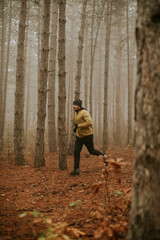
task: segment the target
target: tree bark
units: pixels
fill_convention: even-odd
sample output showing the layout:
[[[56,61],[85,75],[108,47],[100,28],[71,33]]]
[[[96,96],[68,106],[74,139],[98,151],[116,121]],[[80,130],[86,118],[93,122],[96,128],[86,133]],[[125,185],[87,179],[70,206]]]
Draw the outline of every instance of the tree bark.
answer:
[[[18,41],[17,54],[17,58],[16,79],[16,84],[15,99],[14,120],[14,143],[15,163],[17,165],[23,165],[24,163],[24,152],[23,154],[24,146],[24,64],[25,44],[25,37],[26,17],[27,2],[26,0],[22,0],[21,3],[20,17],[19,26]]]
[[[2,0],[0,4],[1,4],[2,18],[2,25],[1,29],[2,27],[1,38],[1,56],[0,73],[0,151],[2,151],[3,147],[4,140],[3,137],[3,105],[4,89],[4,58],[5,60],[4,54],[5,38],[5,29],[4,12],[4,0]]]
[[[100,42],[99,53],[99,70],[98,87],[99,88],[98,95],[98,103],[97,116],[98,114],[97,130],[98,142],[99,146],[102,146],[102,142],[103,130],[102,131],[103,127],[102,127],[103,125],[103,117],[102,119],[103,106],[102,104],[103,98],[102,94],[103,84],[102,78],[99,76],[101,76],[102,68],[101,60],[102,58],[102,41]]]
[[[39,83],[38,96],[38,103],[37,124],[36,142],[35,151],[35,167],[41,167],[45,165],[44,153],[44,149],[45,141],[44,143],[45,129],[46,108],[47,87],[48,71],[48,63],[49,43],[49,33],[50,13],[50,0],[46,1],[44,1],[43,22],[42,34],[41,55],[40,79]]]
[[[59,169],[62,170],[67,169],[67,162],[66,158],[67,150],[67,143],[66,124],[66,93],[65,78],[66,74],[65,69],[65,33],[66,13],[66,0],[60,0],[59,2],[58,0],[59,6],[59,34],[58,38],[59,42],[58,51],[58,66],[59,88],[59,92],[58,111],[58,132],[59,152]]]
[[[127,53],[128,67],[127,65],[128,69],[128,131],[127,140],[127,144],[130,144],[132,141],[132,112],[132,83],[131,79],[132,81],[130,70],[130,44],[129,27],[129,23],[128,10],[129,12],[128,6],[129,8],[128,4],[128,0],[127,0],[126,13],[127,30]]]
[[[105,49],[105,65],[104,82],[104,103],[103,114],[104,112],[103,119],[103,152],[105,153],[107,149],[108,143],[108,83],[109,65],[109,54],[110,38],[111,20],[111,12],[112,6],[110,2],[111,1],[107,1],[107,8],[106,25],[106,32]]]
[[[92,103],[93,87],[93,79],[94,63],[95,55],[97,43],[97,40],[100,27],[101,22],[103,15],[103,13],[105,5],[105,0],[103,1],[102,6],[103,6],[102,8],[101,15],[98,19],[97,28],[95,36],[95,41],[93,36],[94,32],[94,28],[95,16],[95,0],[93,0],[93,7],[92,16],[91,33],[91,60],[89,61],[91,61],[90,65],[91,63],[90,70],[90,94],[89,98],[90,102],[90,113],[92,117],[93,108],[92,105],[93,105]]]
[[[42,40],[41,42],[42,34],[42,14],[44,13],[42,13],[44,1],[40,0],[39,2],[38,11],[38,30],[37,28],[38,32],[38,47],[37,51],[38,59],[38,88],[39,90],[40,80],[40,75],[41,59],[41,46]]]
[[[135,96],[135,146],[136,144],[135,150],[136,160],[133,181],[133,191],[132,204],[130,214],[130,223],[128,235],[128,240],[160,240],[160,206],[159,202],[160,196],[159,186],[160,182],[160,69],[159,65],[160,53],[160,4],[155,0],[152,1],[148,0],[139,0],[137,8],[138,10],[138,18],[136,28],[137,50],[137,82]]]
[[[26,88],[26,107],[25,122],[25,144],[27,144],[28,138],[28,134],[29,118],[29,114],[30,98],[30,86],[31,70],[31,65],[30,61],[31,57],[30,54],[31,56],[31,50],[29,47],[29,55],[28,62],[29,60],[28,64],[28,68],[26,74],[26,82],[27,80],[26,86],[27,90]]]
[[[80,87],[81,79],[82,63],[82,56],[83,50],[84,34],[85,26],[86,12],[87,0],[83,0],[82,10],[81,19],[81,25],[79,33],[79,37],[78,50],[77,69],[77,72],[75,80],[75,99],[79,99],[80,97]]]
[[[71,40],[69,48],[69,54],[68,79],[69,84],[68,90],[69,94],[68,99],[68,126],[69,124],[68,139],[69,142],[68,147],[68,154],[71,155],[74,153],[74,149],[75,135],[73,131],[74,123],[74,115],[73,106],[74,90],[73,92],[74,86],[74,75],[73,77],[74,69],[74,59],[75,37],[74,35],[75,31],[75,16],[74,14],[75,8],[73,5],[72,10],[72,17],[71,21],[72,21],[70,32],[71,38]]]
[[[87,110],[88,108],[88,79],[89,65],[88,58],[89,54],[88,47],[89,49],[88,42],[88,29],[86,26],[85,31],[85,56],[84,60],[85,64],[84,69],[85,67],[84,72],[84,101],[85,99],[84,104],[84,106]]]
[[[12,0],[10,0],[10,5],[9,22],[9,28],[7,47],[6,65],[6,67],[4,79],[4,89],[3,106],[3,112],[2,114],[3,118],[1,128],[2,126],[2,140],[0,140],[2,145],[1,145],[0,149],[2,149],[4,145],[4,138],[3,140],[4,134],[5,124],[6,108],[7,93],[8,79],[8,72],[9,62],[10,50],[10,46],[11,32],[12,16]]]
[[[28,126],[29,120],[29,96],[30,76],[30,54],[31,50],[29,46],[28,47],[29,39],[29,23],[30,17],[29,13],[30,9],[30,0],[28,0],[27,12],[26,21],[26,25],[25,42],[25,46],[24,63],[24,80],[26,84],[25,87],[25,108],[25,119],[24,124],[25,128],[24,132],[25,140],[24,138],[25,146],[27,143]],[[27,52],[29,49],[29,54],[28,61],[29,61],[27,65]]]
[[[90,107],[90,113],[92,117],[92,89],[93,73],[93,66],[94,62],[93,51],[93,37],[94,29],[95,13],[95,0],[93,0],[93,4],[92,15],[91,30],[91,43],[90,58],[90,93],[89,97]]]
[[[49,74],[48,93],[48,138],[49,152],[55,152],[57,149],[56,132],[56,128],[55,109],[55,89],[56,71],[56,67],[57,39],[57,29],[58,9],[58,4],[54,1],[52,4],[52,18],[51,31],[50,50],[49,70]]]
[[[117,45],[116,62],[116,73],[114,89],[115,89],[115,126],[114,139],[116,144],[119,145],[121,142],[121,131],[122,127],[121,114],[122,114],[121,107],[122,106],[121,103],[121,90],[119,89],[125,89],[122,86],[122,82],[121,78],[122,72],[122,45],[121,47],[122,39],[122,16],[121,18],[122,13],[122,9],[118,9],[117,31],[117,32],[119,36]]]

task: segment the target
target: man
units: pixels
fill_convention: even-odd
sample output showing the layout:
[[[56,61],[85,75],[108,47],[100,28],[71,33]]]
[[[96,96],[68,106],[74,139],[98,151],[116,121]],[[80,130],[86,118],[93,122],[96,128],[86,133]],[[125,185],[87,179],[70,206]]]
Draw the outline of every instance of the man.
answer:
[[[72,131],[76,132],[76,138],[74,152],[74,169],[71,173],[70,171],[70,175],[79,175],[80,154],[81,151],[84,144],[86,146],[90,154],[100,156],[98,155],[102,155],[105,161],[106,158],[107,160],[107,156],[94,148],[93,138],[93,134],[92,123],[93,125],[92,119],[88,111],[82,107],[82,101],[79,99],[73,101],[73,108],[75,112],[75,116],[74,114],[75,120],[75,127]],[[107,161],[106,164],[107,166]]]

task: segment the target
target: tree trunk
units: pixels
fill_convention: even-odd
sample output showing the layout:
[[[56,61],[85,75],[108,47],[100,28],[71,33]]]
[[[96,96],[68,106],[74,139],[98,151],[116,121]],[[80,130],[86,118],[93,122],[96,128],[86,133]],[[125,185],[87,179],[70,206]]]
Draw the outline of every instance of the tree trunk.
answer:
[[[66,158],[67,150],[67,143],[66,124],[66,95],[65,78],[66,74],[65,69],[65,33],[66,13],[66,0],[61,0],[57,3],[59,3],[59,34],[58,38],[59,42],[58,51],[58,64],[59,70],[58,68],[59,86],[59,93],[58,112],[58,132],[59,152],[59,166],[60,170],[68,169],[67,168],[67,162]]]
[[[24,146],[24,56],[25,52],[24,49],[25,37],[26,17],[27,0],[22,0],[21,3],[20,17],[19,26],[18,41],[17,54],[17,58],[16,79],[16,84],[15,99],[14,120],[14,143],[15,163],[17,165],[23,165],[24,163],[24,152],[23,154]]]
[[[85,31],[85,60],[84,60],[85,62],[84,69],[85,67],[84,72],[84,101],[85,99],[84,104],[84,106],[87,110],[88,108],[88,72],[89,68],[88,57],[89,53],[88,48],[89,47],[88,44],[88,29],[86,26]]]
[[[4,142],[3,137],[3,104],[4,88],[4,58],[5,60],[4,55],[5,38],[5,29],[4,12],[4,0],[2,0],[0,4],[1,4],[1,8],[2,14],[1,12],[2,18],[2,25],[1,29],[2,27],[1,38],[1,60],[0,69],[1,67],[0,72],[0,152],[3,148],[3,140]]]
[[[6,65],[6,69],[4,79],[4,90],[3,107],[3,114],[2,112],[3,119],[1,127],[2,127],[2,140],[0,140],[2,144],[2,146],[4,145],[3,140],[4,132],[5,124],[6,108],[7,91],[8,81],[8,73],[9,61],[10,51],[10,47],[11,31],[12,15],[12,0],[10,0],[10,6],[9,23],[9,28],[7,47]]]
[[[122,45],[121,47],[122,41],[122,24],[121,9],[119,9],[118,14],[117,28],[117,32],[119,36],[117,45],[116,62],[116,68],[115,87],[114,85],[115,91],[115,126],[115,130],[114,134],[115,138],[114,137],[115,142],[117,145],[121,143],[121,131],[122,127],[121,114],[121,91],[120,91],[122,83],[121,84],[122,66]]]
[[[130,214],[130,223],[128,235],[128,240],[160,240],[160,206],[159,202],[160,196],[159,186],[160,180],[160,69],[159,65],[160,53],[160,6],[157,0],[149,1],[151,0],[138,0],[138,17],[136,29],[137,49],[137,56],[138,60],[137,65],[137,82],[135,96],[135,131],[136,137],[135,142],[136,146],[135,151],[136,158],[135,169],[133,180],[133,191],[132,204]]]
[[[31,50],[28,46],[28,42],[29,34],[28,35],[29,29],[29,18],[30,4],[30,0],[28,0],[27,13],[26,25],[25,42],[25,47],[24,64],[24,82],[26,83],[25,88],[25,106],[25,116],[24,123],[25,129],[24,138],[25,146],[27,143],[27,135],[28,131],[29,113],[29,95],[30,77],[30,54]],[[27,52],[29,49],[29,56],[27,59]],[[27,65],[27,60],[29,61]]]
[[[30,75],[31,71],[31,65],[30,61],[31,57],[30,54],[31,56],[31,49],[29,48],[28,66],[28,68],[26,74],[26,83],[27,81],[26,85],[27,83],[26,88],[27,88],[26,91],[26,107],[25,122],[25,142],[27,145],[28,136],[28,132],[29,118],[29,114],[30,98],[30,83],[31,73]]]
[[[50,0],[46,1],[44,1],[43,22],[42,38],[41,51],[41,58],[40,77],[38,93],[38,103],[37,124],[36,144],[35,149],[35,167],[41,167],[45,165],[44,152],[44,148],[45,142],[44,144],[45,128],[46,108],[47,85],[48,71],[48,63],[49,43],[49,33],[50,13]]]
[[[103,101],[102,91],[103,87],[102,78],[100,77],[101,75],[102,69],[102,65],[101,61],[102,57],[102,41],[100,42],[99,53],[99,70],[98,87],[99,91],[98,92],[98,110],[97,114],[98,116],[98,120],[97,127],[98,125],[97,132],[98,130],[97,136],[98,134],[98,140],[99,146],[102,146],[102,142],[103,130],[102,131],[103,121],[102,114],[103,110],[102,99]]]
[[[82,12],[81,19],[81,25],[79,35],[78,51],[77,68],[77,72],[75,80],[76,85],[75,88],[75,99],[79,99],[80,97],[80,88],[81,78],[82,62],[82,53],[83,49],[84,35],[85,26],[86,12],[87,0],[83,0]]]
[[[51,32],[50,51],[49,71],[49,75],[48,92],[48,138],[49,152],[54,152],[57,150],[56,133],[55,105],[55,90],[56,70],[56,62],[57,42],[57,29],[58,9],[58,4],[54,1],[52,4],[52,17]]]
[[[90,107],[90,113],[92,117],[92,88],[93,72],[93,65],[94,61],[93,54],[93,37],[94,29],[95,13],[95,0],[93,0],[93,6],[92,15],[91,30],[91,43],[90,58],[90,93],[89,97]]]
[[[129,12],[128,7],[128,0],[127,0],[126,13],[127,30],[127,50],[128,66],[128,131],[127,140],[127,144],[130,144],[132,141],[132,112],[132,84],[131,80],[132,80],[130,72],[130,48],[129,31],[129,23],[128,10]]]
[[[95,38],[95,42],[93,37],[94,29],[95,13],[95,0],[93,0],[93,7],[92,16],[91,33],[91,58],[90,62],[91,60],[90,73],[90,98],[89,96],[90,100],[90,113],[92,117],[93,108],[92,105],[92,101],[93,89],[92,91],[93,85],[93,77],[94,63],[96,48],[97,44],[97,40],[100,27],[101,22],[103,15],[103,13],[105,5],[105,0],[104,0],[102,4],[103,4],[102,11],[101,10],[101,15],[98,20],[97,29]],[[93,43],[94,40],[94,45]]]
[[[130,62],[131,70],[130,68],[130,73],[132,85],[132,136],[133,134],[132,139],[131,145],[133,145],[134,137],[134,122],[135,124],[134,119],[134,94],[133,94],[135,89],[136,83],[136,70],[135,72],[136,66],[136,58],[135,60],[136,52],[136,45],[135,47],[136,43],[135,34],[134,28],[135,30],[135,14],[134,10],[132,10],[132,14],[131,27],[131,47]],[[133,1],[132,3],[132,8],[134,9],[133,5],[134,3]]]
[[[107,8],[106,25],[106,33],[105,50],[105,65],[104,82],[104,105],[103,114],[104,112],[103,119],[103,152],[105,153],[107,149],[108,141],[108,83],[109,65],[109,54],[110,38],[111,20],[111,14],[112,6],[110,2],[108,0],[107,2]]]
[[[38,50],[37,54],[38,56],[38,88],[39,90],[40,80],[40,74],[41,58],[41,44],[42,40],[41,42],[42,34],[42,9],[45,7],[42,7],[44,3],[45,2],[41,0],[39,1],[38,12],[38,47],[37,51]]]
[[[74,48],[75,42],[74,44],[75,38],[74,34],[75,32],[75,17],[74,12],[75,10],[73,5],[72,9],[73,13],[72,14],[72,21],[70,33],[71,37],[71,40],[69,48],[69,64],[68,69],[69,67],[68,74],[68,79],[69,85],[68,90],[69,94],[68,101],[68,121],[69,125],[68,138],[69,143],[68,148],[68,154],[71,155],[73,154],[74,150],[75,135],[72,130],[74,125],[73,126],[74,120],[74,113],[72,103],[73,105],[74,91],[73,93],[74,85],[73,73],[74,71]]]

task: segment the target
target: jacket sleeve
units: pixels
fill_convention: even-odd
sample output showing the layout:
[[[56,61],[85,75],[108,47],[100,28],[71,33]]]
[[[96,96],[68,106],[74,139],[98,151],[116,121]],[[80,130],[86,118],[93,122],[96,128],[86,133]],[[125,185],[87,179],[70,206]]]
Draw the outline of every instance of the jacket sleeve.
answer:
[[[83,115],[84,122],[83,123],[79,123],[78,125],[78,129],[79,128],[91,127],[93,123],[92,120],[92,119],[89,113],[86,111]]]

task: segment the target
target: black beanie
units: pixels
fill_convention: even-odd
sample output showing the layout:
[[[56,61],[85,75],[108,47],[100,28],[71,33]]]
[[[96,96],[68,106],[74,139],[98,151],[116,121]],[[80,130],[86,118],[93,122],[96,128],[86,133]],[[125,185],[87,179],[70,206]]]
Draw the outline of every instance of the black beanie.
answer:
[[[73,101],[73,105],[79,105],[77,106],[82,107],[82,100],[78,99],[77,99]]]

